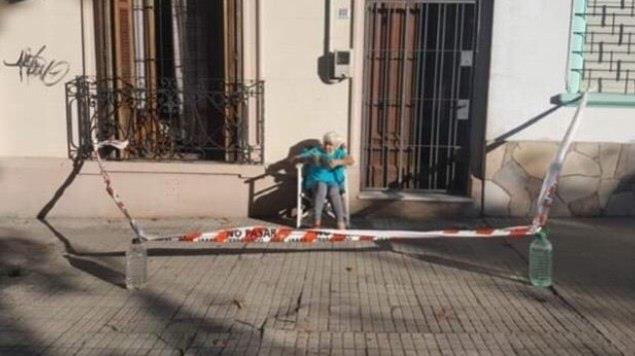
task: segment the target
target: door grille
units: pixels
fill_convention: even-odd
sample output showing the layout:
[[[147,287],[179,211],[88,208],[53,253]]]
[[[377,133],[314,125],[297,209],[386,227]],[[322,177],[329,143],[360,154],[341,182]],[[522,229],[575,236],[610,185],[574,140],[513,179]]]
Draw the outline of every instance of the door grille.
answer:
[[[396,190],[453,192],[464,191],[467,179],[470,120],[470,104],[472,100],[472,81],[477,35],[478,4],[474,1],[405,1],[380,1],[368,0],[366,4],[366,22],[364,90],[364,121],[362,143],[362,190]]]

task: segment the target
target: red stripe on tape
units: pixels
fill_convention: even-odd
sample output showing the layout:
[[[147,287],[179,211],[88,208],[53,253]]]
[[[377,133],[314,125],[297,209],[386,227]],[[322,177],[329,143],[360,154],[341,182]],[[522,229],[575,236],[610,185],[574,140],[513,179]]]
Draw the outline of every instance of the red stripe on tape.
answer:
[[[338,242],[345,241],[346,239],[346,235],[340,234],[334,234],[330,239],[331,242]]]
[[[510,237],[520,238],[521,237],[525,237],[528,233],[530,229],[529,227],[517,227],[519,228],[515,228],[511,229],[510,233]]]
[[[362,241],[372,241],[374,240],[373,236],[363,235],[365,236],[360,236],[359,240]]]
[[[221,243],[226,242],[229,236],[229,234],[227,230],[222,230],[214,237],[213,241]]]
[[[444,232],[442,233],[452,235],[454,234],[458,234],[460,230],[456,229],[447,229],[442,231]]]
[[[476,230],[476,233],[479,234],[486,236],[488,235],[492,235],[495,230],[494,228],[481,228]]]
[[[304,236],[303,236],[301,241],[311,243],[316,241],[317,239],[317,232],[311,231],[307,231]]]
[[[195,232],[190,232],[184,235],[181,239],[183,241],[194,241],[202,236],[202,232],[198,231],[193,231]]]
[[[270,241],[275,242],[284,242],[288,236],[292,233],[293,229],[282,228],[277,230],[275,234]]]

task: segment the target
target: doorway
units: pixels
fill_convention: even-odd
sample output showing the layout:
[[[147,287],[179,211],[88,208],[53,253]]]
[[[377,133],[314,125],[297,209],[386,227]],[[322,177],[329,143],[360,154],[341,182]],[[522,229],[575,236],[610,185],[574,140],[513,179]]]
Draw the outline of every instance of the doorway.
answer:
[[[362,133],[361,190],[428,192],[456,194],[467,194],[470,162],[470,144],[473,116],[473,92],[478,33],[479,5],[476,0],[405,0],[401,1],[367,0],[365,13],[366,19],[364,59],[364,104]]]

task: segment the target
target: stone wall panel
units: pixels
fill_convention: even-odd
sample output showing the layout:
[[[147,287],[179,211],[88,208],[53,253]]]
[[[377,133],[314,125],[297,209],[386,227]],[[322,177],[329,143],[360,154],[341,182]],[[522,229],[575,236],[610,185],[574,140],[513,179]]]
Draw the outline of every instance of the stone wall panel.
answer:
[[[517,147],[513,152],[513,156],[516,162],[530,175],[536,178],[542,179],[547,168],[557,152],[557,147],[556,143],[524,142],[517,145]]]
[[[602,178],[612,178],[615,176],[617,165],[619,158],[621,149],[621,145],[616,143],[602,143],[600,146],[600,154],[599,161],[601,166],[602,174]]]
[[[635,215],[635,144],[603,143],[583,143],[575,143],[566,158],[558,189],[558,196],[551,210],[551,216],[596,216]],[[558,142],[523,141],[506,143],[488,154],[485,188],[485,215],[532,216],[535,212],[536,200],[541,188],[543,178],[557,151]]]

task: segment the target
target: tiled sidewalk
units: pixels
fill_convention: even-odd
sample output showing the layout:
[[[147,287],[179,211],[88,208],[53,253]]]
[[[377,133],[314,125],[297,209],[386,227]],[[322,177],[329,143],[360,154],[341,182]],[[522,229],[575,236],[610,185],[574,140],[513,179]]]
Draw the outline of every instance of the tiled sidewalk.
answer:
[[[4,220],[0,221],[0,354],[234,354],[344,354],[348,355],[453,354],[462,355],[561,354],[635,355],[635,281],[634,277],[635,223],[631,219],[557,220],[552,223],[556,258],[556,285],[553,290],[532,288],[526,281],[526,257],[528,241],[507,242],[503,239],[399,241],[378,245],[365,242],[327,245],[277,244],[151,244],[149,286],[139,293],[122,289],[124,268],[123,251],[131,236],[123,221],[73,220],[50,219],[48,226],[36,220]],[[220,226],[253,224],[248,220],[172,220],[168,221],[143,221],[144,226],[167,233],[193,229],[211,230]],[[390,220],[358,221],[359,225],[376,228],[428,228],[432,225]],[[484,221],[434,223],[458,226],[479,225]],[[489,223],[504,226],[510,221],[492,219]]]

